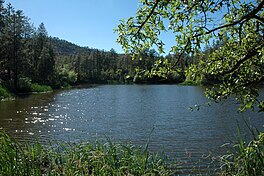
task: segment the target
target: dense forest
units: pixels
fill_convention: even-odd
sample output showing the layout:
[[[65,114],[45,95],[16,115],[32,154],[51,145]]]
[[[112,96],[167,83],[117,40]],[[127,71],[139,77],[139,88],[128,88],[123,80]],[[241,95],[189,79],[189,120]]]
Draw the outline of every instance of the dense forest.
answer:
[[[146,49],[138,55],[132,57],[128,54],[119,54],[113,49],[108,51],[86,47],[82,47],[64,40],[54,37],[50,37],[43,22],[37,28],[32,24],[29,19],[21,10],[17,10],[10,4],[5,5],[3,1],[0,1],[0,83],[14,93],[37,91],[39,86],[47,85],[51,88],[59,88],[82,83],[169,83],[177,83],[193,80],[197,80],[197,78],[191,78],[188,75],[188,68],[192,65],[198,63],[198,60],[203,59],[212,48],[208,47],[202,52],[200,56],[192,57],[187,55],[171,54],[164,56],[160,55],[153,49]],[[214,47],[219,45],[218,42]]]

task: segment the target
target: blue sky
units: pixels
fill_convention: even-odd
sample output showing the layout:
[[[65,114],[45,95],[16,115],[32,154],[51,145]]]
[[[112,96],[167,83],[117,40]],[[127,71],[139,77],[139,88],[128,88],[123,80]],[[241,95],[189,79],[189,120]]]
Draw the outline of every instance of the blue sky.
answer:
[[[16,10],[23,10],[24,14],[30,18],[35,27],[38,27],[41,22],[43,22],[50,36],[58,37],[79,45],[94,48],[109,50],[113,48],[119,53],[123,52],[121,46],[116,44],[117,34],[113,34],[113,30],[118,24],[121,19],[130,17],[135,15],[138,5],[139,0],[5,0],[6,3],[11,3]]]

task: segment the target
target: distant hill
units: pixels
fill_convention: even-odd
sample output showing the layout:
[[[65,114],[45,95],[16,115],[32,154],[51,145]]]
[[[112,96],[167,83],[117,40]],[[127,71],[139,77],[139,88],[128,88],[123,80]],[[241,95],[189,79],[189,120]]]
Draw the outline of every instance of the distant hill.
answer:
[[[50,37],[50,40],[54,50],[55,50],[56,54],[63,56],[66,56],[75,55],[79,53],[85,54],[89,54],[94,50],[98,50],[96,49],[92,49],[88,47],[82,47],[68,41],[61,39],[60,39],[56,37]]]

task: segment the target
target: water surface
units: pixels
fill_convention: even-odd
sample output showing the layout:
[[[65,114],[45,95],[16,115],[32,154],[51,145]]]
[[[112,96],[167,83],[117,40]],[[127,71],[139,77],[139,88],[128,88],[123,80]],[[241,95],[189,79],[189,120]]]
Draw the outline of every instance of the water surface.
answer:
[[[175,85],[106,85],[89,88],[67,90],[45,94],[32,95],[20,98],[14,101],[0,102],[0,127],[6,130],[9,134],[22,141],[32,141],[32,139],[37,139],[44,142],[53,140],[64,141],[92,141],[109,137],[115,141],[126,142],[142,145],[146,144],[150,136],[150,148],[154,151],[160,151],[164,150],[172,157],[176,156],[183,162],[197,162],[204,156],[211,154],[217,155],[225,152],[225,148],[219,147],[223,144],[234,140],[237,132],[237,122],[241,127],[243,137],[250,138],[251,136],[244,122],[248,122],[253,126],[263,131],[263,114],[254,112],[239,113],[237,110],[238,106],[234,100],[227,100],[220,103],[202,106],[197,110],[191,111],[190,107],[195,108],[195,104],[202,105],[208,102],[203,93],[204,87],[179,86]]]

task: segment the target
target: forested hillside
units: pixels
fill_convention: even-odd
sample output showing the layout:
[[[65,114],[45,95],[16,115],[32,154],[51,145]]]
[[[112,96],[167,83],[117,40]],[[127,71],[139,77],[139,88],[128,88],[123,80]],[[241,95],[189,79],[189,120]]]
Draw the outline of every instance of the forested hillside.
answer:
[[[190,78],[188,75],[188,68],[193,64],[197,64],[199,59],[203,59],[212,48],[208,47],[205,51],[201,52],[201,56],[192,57],[185,55],[180,55],[176,53],[165,56],[161,56],[153,49],[146,49],[139,54],[132,57],[128,54],[119,54],[113,49],[108,51],[86,47],[81,47],[65,40],[49,36],[47,31],[43,22],[37,27],[33,26],[28,17],[24,14],[22,10],[16,10],[11,4],[5,5],[4,1],[0,1],[0,67],[0,78],[1,84],[10,90],[15,93],[37,91],[33,88],[42,85],[47,85],[53,88],[58,88],[81,83],[178,83],[185,81],[186,77],[189,81],[200,80],[201,76],[198,78]]]

